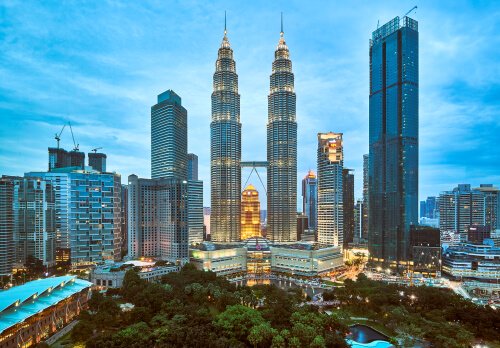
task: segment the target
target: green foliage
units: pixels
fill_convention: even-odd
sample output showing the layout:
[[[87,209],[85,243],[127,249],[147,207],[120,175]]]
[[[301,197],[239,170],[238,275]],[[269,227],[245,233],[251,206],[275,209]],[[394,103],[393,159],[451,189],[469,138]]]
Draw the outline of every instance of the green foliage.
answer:
[[[248,336],[248,340],[253,347],[269,347],[273,341],[273,337],[277,335],[278,331],[272,327],[268,322],[264,322],[255,326],[250,330],[250,334]]]
[[[246,341],[252,327],[256,326],[265,322],[259,311],[242,305],[235,305],[231,306],[228,306],[226,310],[218,315],[214,322],[215,327],[219,328],[225,336],[233,338],[242,341]]]

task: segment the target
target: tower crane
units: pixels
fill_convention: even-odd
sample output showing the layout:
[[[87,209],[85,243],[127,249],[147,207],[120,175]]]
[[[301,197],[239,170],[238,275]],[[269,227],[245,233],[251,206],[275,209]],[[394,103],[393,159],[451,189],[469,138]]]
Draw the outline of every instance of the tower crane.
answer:
[[[60,138],[61,140],[60,136],[62,135],[62,133],[66,126],[66,124],[64,124],[60,132],[59,133],[59,134],[56,133],[54,138],[57,142],[57,147],[59,150]]]
[[[92,152],[97,153],[98,150],[103,149],[103,147],[97,147],[99,148],[95,148],[90,151],[94,151]]]
[[[406,17],[407,16],[412,12],[418,8],[416,5],[406,13],[403,17]]]
[[[79,151],[79,144],[76,143],[72,129],[71,123],[69,121],[68,123],[69,127],[70,127],[72,138],[74,145],[73,151]]]

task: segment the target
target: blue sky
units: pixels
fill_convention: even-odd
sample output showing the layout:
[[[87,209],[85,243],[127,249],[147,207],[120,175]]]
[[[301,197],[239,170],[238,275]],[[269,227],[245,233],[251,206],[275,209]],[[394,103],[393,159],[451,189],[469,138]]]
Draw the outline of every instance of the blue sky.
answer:
[[[67,120],[71,121],[80,149],[87,152],[96,147],[103,147],[108,156],[108,169],[121,173],[123,182],[132,172],[143,177],[150,177],[150,107],[155,103],[157,94],[171,88],[180,95],[188,111],[189,127],[189,150],[199,155],[200,177],[205,183],[205,205],[209,205],[209,147],[210,99],[215,60],[222,37],[225,9],[228,17],[228,34],[235,56],[240,84],[244,160],[266,160],[267,95],[274,51],[279,38],[280,12],[284,11],[285,37],[291,52],[296,85],[299,138],[298,178],[302,178],[309,168],[316,168],[317,133],[327,131],[344,132],[345,166],[355,169],[356,176],[356,197],[361,195],[362,154],[368,152],[368,41],[379,20],[381,25],[418,4],[418,11],[411,16],[419,21],[420,45],[420,199],[451,188],[458,183],[487,183],[500,184],[500,8],[496,1],[328,1],[15,1],[3,0],[0,7],[0,174],[21,175],[25,172],[47,169],[47,147],[55,145],[54,135]],[[70,149],[72,145],[70,133],[65,131],[60,146]],[[250,180],[260,188],[254,175]],[[243,173],[244,182],[249,172]]]

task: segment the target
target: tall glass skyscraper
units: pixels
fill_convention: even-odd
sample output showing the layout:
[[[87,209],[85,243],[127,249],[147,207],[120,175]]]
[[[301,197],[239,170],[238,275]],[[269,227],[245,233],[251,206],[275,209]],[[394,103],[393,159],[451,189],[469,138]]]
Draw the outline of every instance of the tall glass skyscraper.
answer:
[[[168,90],[158,95],[157,104],[151,107],[151,178],[170,178],[174,177],[183,180],[187,180],[188,161],[187,156],[187,112],[181,103],[181,99],[173,90]]]
[[[241,189],[241,134],[240,111],[240,96],[238,92],[238,76],[236,72],[236,64],[233,58],[233,53],[225,29],[223,40],[218,52],[218,57],[216,61],[216,68],[213,78],[213,92],[211,97],[212,107],[212,121],[210,126],[211,148],[211,240],[217,242],[234,242],[240,239]]]
[[[282,28],[272,67],[272,73],[270,77],[270,93],[268,97],[267,151],[268,170],[267,177],[267,191],[268,195],[267,206],[267,238],[275,242],[285,242],[297,240],[297,154],[296,96],[294,90],[294,76],[289,51],[284,38],[283,28]]]
[[[418,224],[418,22],[408,17],[397,17],[373,32],[369,50],[370,60],[369,136],[369,252],[374,261],[383,261],[390,264],[399,264],[408,259],[410,240],[410,226]]]
[[[315,174],[311,169],[302,181],[302,187],[303,209],[303,213],[308,219],[308,229],[312,230],[317,231],[317,178]]]
[[[338,246],[343,246],[343,163],[343,146],[342,133],[331,133],[318,133],[318,140],[317,161],[318,171],[318,242],[322,244]]]

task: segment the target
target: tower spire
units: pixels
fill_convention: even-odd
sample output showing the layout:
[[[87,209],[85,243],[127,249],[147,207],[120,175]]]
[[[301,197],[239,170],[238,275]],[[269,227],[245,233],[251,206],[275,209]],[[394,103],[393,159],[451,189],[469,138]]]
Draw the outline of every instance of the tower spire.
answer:
[[[283,36],[284,35],[283,26],[283,12],[281,12],[281,27],[280,36]]]
[[[227,23],[226,16],[226,12],[225,10],[224,25],[224,35],[228,34],[227,33]]]

